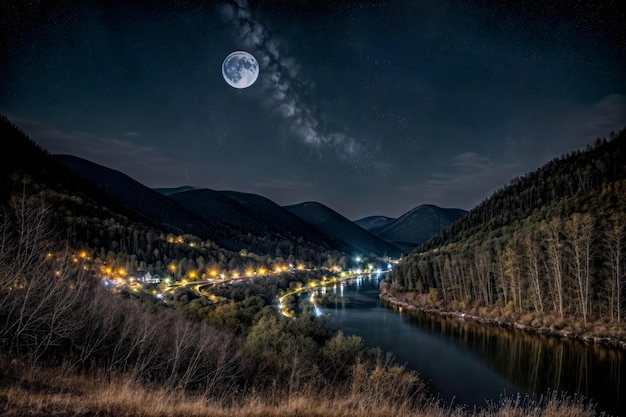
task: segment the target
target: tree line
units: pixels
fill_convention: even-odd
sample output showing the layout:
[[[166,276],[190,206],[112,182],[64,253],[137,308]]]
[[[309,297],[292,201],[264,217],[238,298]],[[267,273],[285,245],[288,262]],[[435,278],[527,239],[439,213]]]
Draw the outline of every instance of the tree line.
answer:
[[[608,141],[598,141],[595,146],[556,160],[499,191],[441,234],[419,247],[394,269],[385,289],[417,304],[469,311],[493,317],[513,317],[537,326],[579,323],[583,326],[600,321],[618,326],[612,333],[624,333],[619,325],[624,321],[626,266],[626,169],[624,156],[626,136],[623,131]]]

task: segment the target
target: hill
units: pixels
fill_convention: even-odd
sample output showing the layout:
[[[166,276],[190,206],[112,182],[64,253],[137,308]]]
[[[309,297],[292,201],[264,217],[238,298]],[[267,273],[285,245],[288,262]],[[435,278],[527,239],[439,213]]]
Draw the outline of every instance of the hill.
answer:
[[[142,270],[170,276],[177,280],[192,274],[200,275],[205,265],[224,272],[246,267],[269,266],[274,261],[270,258],[250,258],[218,246],[209,239],[204,239],[192,232],[215,233],[209,225],[171,200],[143,188],[122,174],[98,166],[94,168],[110,178],[108,187],[122,187],[112,192],[122,193],[122,198],[114,198],[105,190],[67,168],[60,160],[71,161],[77,169],[82,164],[84,169],[94,169],[91,163],[67,157],[54,157],[37,144],[6,118],[2,116],[0,120],[0,132],[7,150],[12,152],[0,152],[0,196],[3,209],[12,212],[11,201],[16,198],[25,199],[31,204],[35,204],[45,216],[45,224],[51,228],[57,240],[62,240],[71,248],[84,252],[95,264],[108,266],[110,271],[116,271],[115,278],[125,279],[127,272]],[[137,205],[149,205],[154,203],[154,212],[138,210]],[[149,200],[154,194],[165,200],[166,205],[160,207],[164,212],[158,212],[160,199]],[[177,266],[174,270],[164,270],[169,266]],[[232,239],[232,232],[228,232],[228,238]],[[124,199],[128,200],[132,204],[125,204]]]
[[[112,199],[137,212],[145,215],[165,230],[176,228],[178,233],[187,233],[194,234],[204,239],[209,239],[221,246],[231,250],[240,250],[243,243],[232,237],[225,225],[198,217],[171,199],[120,172],[72,155],[54,155],[54,158],[77,175],[95,185],[108,194]]]
[[[402,244],[413,248],[438,233],[446,227],[466,214],[465,210],[453,208],[442,208],[432,205],[420,205],[378,230],[375,234],[379,237],[396,244]]]
[[[122,173],[80,158],[68,155],[54,155],[55,159],[80,176],[96,185],[116,201],[133,210],[144,215],[165,230],[175,228],[177,233],[188,233],[213,242],[217,245],[228,250],[238,252],[243,249],[258,255],[266,255],[286,258],[292,256],[305,260],[320,259],[325,251],[333,251],[337,245],[333,246],[332,242],[285,210],[265,198],[258,196],[257,201],[264,201],[265,211],[250,204],[239,201],[227,194],[206,189],[185,191],[176,193],[167,189],[168,196],[145,186]],[[270,214],[270,207],[274,207],[276,212],[282,212],[292,219],[280,222],[278,213]],[[300,223],[301,228],[291,231],[289,227]],[[282,225],[280,232],[277,225]]]
[[[251,234],[262,237],[275,243],[275,249],[271,252],[277,256],[287,256],[291,254],[299,257],[301,252],[314,250],[321,251],[338,249],[337,243],[281,206],[262,196],[231,191],[216,191],[208,189],[196,189],[172,194],[170,198],[204,219],[216,221],[242,233]]]
[[[396,257],[400,256],[401,252],[397,247],[379,238],[358,226],[343,216],[326,206],[316,202],[307,202],[284,207],[297,216],[316,227],[324,233],[330,236],[336,240],[344,243],[346,250],[351,250],[355,255],[359,253],[366,255],[374,254],[380,257],[390,256],[391,257]]]
[[[520,320],[526,325],[537,327],[568,324],[578,331],[593,328],[592,323],[612,323],[617,326],[615,332],[626,338],[622,325],[624,302],[624,243],[626,239],[626,129],[617,134],[612,133],[609,140],[599,140],[585,150],[576,151],[555,159],[539,169],[513,181],[492,195],[459,220],[419,246],[394,269],[384,289],[386,294],[422,307],[468,312],[501,320]]]
[[[175,201],[195,214],[207,220],[217,221],[237,230],[247,230],[251,233],[258,234],[267,233],[268,229],[254,219],[254,215],[246,208],[224,195],[216,191],[208,189],[193,189],[169,194],[169,198]]]
[[[243,206],[248,208],[256,214],[258,218],[272,228],[276,230],[281,234],[287,235],[296,240],[305,240],[313,242],[325,247],[331,247],[336,250],[340,250],[340,244],[329,235],[320,232],[316,227],[305,221],[288,210],[265,197],[255,194],[232,191],[219,191],[223,194],[236,201]]]
[[[395,218],[385,217],[387,216],[374,215],[376,216],[370,216],[360,219],[354,221],[354,223],[371,233],[375,234],[395,220]]]
[[[71,171],[25,134],[15,125],[5,117],[0,115],[0,132],[6,149],[10,151],[0,153],[0,201],[3,205],[8,203],[9,198],[16,195],[37,195],[50,206],[51,221],[57,232],[61,233],[76,244],[83,244],[87,230],[101,219],[105,219],[114,224],[145,229],[155,226],[147,216],[113,200],[103,190]]]
[[[296,232],[292,235],[253,233],[213,219],[202,218],[175,201],[141,184],[124,174],[79,158],[67,155],[52,156],[2,115],[0,119],[0,132],[7,150],[0,155],[0,197],[3,206],[8,206],[10,198],[24,195],[44,204],[49,213],[47,219],[57,236],[65,240],[73,248],[85,250],[96,263],[109,265],[111,270],[128,271],[146,270],[164,276],[170,276],[175,280],[202,276],[209,270],[226,274],[250,269],[284,267],[286,260],[316,266],[341,258],[343,254],[333,249],[339,245],[296,217],[286,212],[288,216],[303,225],[304,230],[313,230],[310,234]],[[162,189],[161,192],[174,192],[174,189]],[[273,204],[267,200],[265,205]]]

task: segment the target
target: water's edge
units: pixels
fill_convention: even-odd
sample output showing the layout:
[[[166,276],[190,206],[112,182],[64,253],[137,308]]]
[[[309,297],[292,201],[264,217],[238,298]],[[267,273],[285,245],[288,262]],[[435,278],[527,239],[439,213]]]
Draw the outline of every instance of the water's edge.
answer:
[[[387,292],[380,291],[379,298],[384,302],[392,306],[399,307],[405,310],[429,314],[442,317],[453,318],[460,320],[468,320],[483,324],[505,328],[514,329],[528,333],[532,333],[540,335],[551,336],[580,341],[584,343],[601,345],[626,351],[626,341],[617,338],[609,337],[601,337],[564,330],[559,330],[546,327],[534,327],[515,322],[509,322],[482,317],[456,311],[448,311],[437,309],[426,309],[400,300]]]
[[[585,339],[565,333],[541,331],[508,321],[504,323],[489,317],[455,311],[438,310],[403,299],[401,295],[381,288],[379,277],[361,278],[318,290],[320,297],[329,292],[339,298],[342,302],[322,306],[320,312],[345,333],[354,334],[361,337],[366,345],[373,347],[378,346],[409,368],[416,371],[438,398],[448,404],[460,404],[479,408],[510,394],[537,399],[552,393],[581,398],[611,415],[626,415],[626,383],[626,351],[609,343]]]

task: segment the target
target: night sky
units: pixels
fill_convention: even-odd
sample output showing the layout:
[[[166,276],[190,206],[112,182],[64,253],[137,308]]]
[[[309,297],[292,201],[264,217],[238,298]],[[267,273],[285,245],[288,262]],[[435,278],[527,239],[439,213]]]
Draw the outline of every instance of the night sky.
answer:
[[[396,217],[422,203],[469,209],[513,179],[566,152],[577,149],[626,126],[626,18],[617,1],[502,2],[480,1],[234,1],[125,2],[2,1],[0,23],[0,111],[51,152],[76,155],[118,170],[151,187],[193,186],[258,193],[282,205],[318,200],[352,219],[377,214]],[[246,50],[257,58],[261,72],[255,84],[242,90],[230,87],[221,76],[223,58],[235,50]]]

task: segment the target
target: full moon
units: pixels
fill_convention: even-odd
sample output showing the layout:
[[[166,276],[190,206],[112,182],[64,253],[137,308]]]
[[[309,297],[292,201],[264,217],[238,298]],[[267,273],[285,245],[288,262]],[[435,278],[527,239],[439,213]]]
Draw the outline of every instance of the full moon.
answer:
[[[259,66],[257,61],[253,55],[245,51],[235,51],[228,55],[223,62],[222,67],[222,73],[225,80],[232,87],[240,89],[246,88],[252,85],[258,77],[259,73]]]

